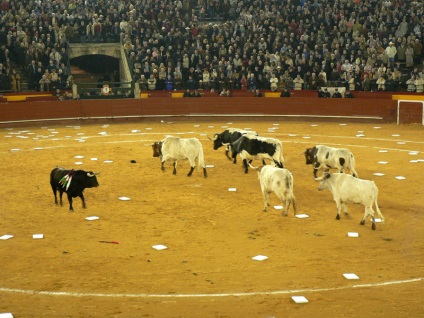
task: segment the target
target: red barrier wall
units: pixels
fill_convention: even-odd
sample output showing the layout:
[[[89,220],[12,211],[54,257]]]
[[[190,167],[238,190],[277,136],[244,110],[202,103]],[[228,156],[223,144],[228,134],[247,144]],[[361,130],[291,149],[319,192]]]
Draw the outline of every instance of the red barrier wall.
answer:
[[[373,99],[364,98],[342,99],[326,99],[314,97],[283,98],[225,97],[179,98],[167,97],[160,98],[83,100],[67,101],[35,101],[0,103],[0,122],[3,127],[13,121],[14,126],[21,121],[42,122],[46,120],[84,120],[104,118],[110,120],[117,120],[124,117],[141,119],[156,116],[174,116],[179,117],[198,116],[211,117],[208,115],[251,116],[282,116],[280,118],[301,120],[309,118],[316,120],[337,120],[344,119],[367,122],[371,121],[396,123],[397,117],[397,102],[386,97]],[[417,107],[416,103],[403,103],[401,109],[401,123],[422,122],[422,107]]]

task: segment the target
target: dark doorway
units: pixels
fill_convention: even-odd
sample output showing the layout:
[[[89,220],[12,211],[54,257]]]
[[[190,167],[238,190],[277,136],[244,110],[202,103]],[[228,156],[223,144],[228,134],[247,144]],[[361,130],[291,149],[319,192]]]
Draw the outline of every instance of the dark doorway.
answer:
[[[104,55],[95,54],[82,56],[76,58],[72,58],[70,62],[71,66],[71,70],[74,77],[74,82],[98,82],[99,78],[103,79],[107,78],[114,82],[120,82],[119,73],[119,59]]]

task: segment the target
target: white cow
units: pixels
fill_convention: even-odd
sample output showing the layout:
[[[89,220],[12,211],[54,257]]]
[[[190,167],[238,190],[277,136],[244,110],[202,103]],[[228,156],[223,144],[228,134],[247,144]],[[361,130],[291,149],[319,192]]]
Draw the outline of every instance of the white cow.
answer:
[[[187,176],[191,176],[193,171],[195,167],[195,163],[196,157],[198,160],[198,165],[203,167],[204,177],[208,177],[207,176],[206,168],[204,160],[203,149],[201,142],[196,138],[182,138],[169,136],[159,142],[155,142],[152,146],[153,150],[153,157],[160,157],[162,164],[161,169],[165,171],[164,164],[167,160],[173,161],[173,168],[174,166],[173,174],[177,174],[176,173],[177,160],[188,160],[190,164],[191,168]]]
[[[318,187],[318,190],[330,190],[336,203],[338,211],[336,219],[340,219],[341,210],[343,209],[345,214],[348,214],[347,207],[347,203],[355,203],[364,205],[365,209],[364,217],[359,224],[364,225],[368,215],[370,215],[372,219],[372,229],[375,230],[375,214],[373,208],[374,204],[378,215],[384,222],[384,218],[379,208],[377,201],[378,193],[378,189],[374,181],[360,179],[348,174],[338,173],[330,174],[326,172],[323,176],[316,179],[321,181]]]
[[[263,211],[266,212],[270,204],[269,199],[271,193],[274,192],[281,201],[284,207],[284,215],[287,216],[289,208],[292,202],[295,216],[297,212],[297,206],[295,197],[293,193],[293,177],[290,171],[286,169],[277,167],[270,165],[266,165],[255,167],[249,164],[251,168],[255,169],[258,173],[258,177],[263,195],[264,199],[264,206]]]
[[[352,173],[354,177],[359,177],[355,169],[355,159],[353,155],[349,149],[343,148],[338,148],[330,147],[323,145],[317,145],[312,148],[308,148],[304,151],[307,166],[309,164],[313,165],[314,171],[314,177],[317,178],[317,170],[324,170],[327,172],[331,169],[336,169],[340,172],[344,172],[348,170]]]

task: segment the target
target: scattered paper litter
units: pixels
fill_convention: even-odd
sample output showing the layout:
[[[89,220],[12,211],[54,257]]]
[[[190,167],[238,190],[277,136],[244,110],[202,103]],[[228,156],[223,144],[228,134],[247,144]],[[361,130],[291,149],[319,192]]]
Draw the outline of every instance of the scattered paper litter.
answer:
[[[341,126],[346,126],[348,124],[340,123],[342,124],[338,124]]]
[[[419,151],[411,151],[407,154],[412,155],[418,155],[419,153]]]
[[[109,124],[105,124],[101,127],[104,128],[106,128],[110,126]]]
[[[399,180],[404,180],[407,178],[403,176],[396,176],[395,178]]]
[[[397,134],[392,134],[393,137],[399,137],[401,135]]]
[[[272,124],[275,126],[279,126],[279,124],[277,123]]]
[[[205,165],[206,168],[214,168],[214,165]]]
[[[79,140],[77,141],[79,142],[85,142],[87,140],[81,139]]]
[[[197,124],[198,125],[194,125],[195,128],[197,128],[201,126]]]
[[[136,133],[140,132],[140,130],[131,130],[132,133]]]
[[[356,274],[352,273],[344,273],[343,276],[347,279],[359,279],[359,278]]]
[[[359,237],[359,234],[356,232],[348,232],[348,237]]]
[[[81,155],[77,155],[73,157],[76,159],[81,159],[85,157]]]
[[[308,303],[309,301],[303,296],[293,296],[291,297],[294,302],[297,303]]]
[[[214,128],[214,126],[208,126],[208,128]]]
[[[232,122],[228,122],[227,125],[232,125],[233,123]]]
[[[306,139],[310,139],[312,137],[308,136],[305,136],[302,138]]]
[[[268,257],[263,255],[258,255],[251,258],[254,260],[261,261],[268,259]]]
[[[94,157],[92,158],[90,158],[90,160],[95,161],[99,159]]]
[[[377,172],[373,174],[376,176],[383,176],[386,174]]]
[[[405,142],[397,142],[397,144],[401,144],[402,145],[407,143]]]
[[[3,240],[7,240],[14,237],[14,236],[10,234],[8,234],[1,236],[0,239]]]
[[[220,127],[222,128],[228,128],[228,126],[224,125],[222,126]]]
[[[12,148],[11,151],[19,151],[21,149],[17,148]]]
[[[311,124],[312,128],[313,127],[319,126],[316,124]]]
[[[104,163],[113,163],[113,161],[111,160],[105,160]]]
[[[0,318],[13,318],[13,317],[12,313],[0,313]]]
[[[364,137],[366,135],[362,134],[357,134],[356,137]]]
[[[380,153],[387,153],[389,151],[387,150],[379,150]]]
[[[379,161],[378,164],[384,164],[382,165],[387,164],[389,163],[385,161]]]
[[[288,135],[292,137],[297,136],[296,134],[290,134]]]
[[[128,197],[119,197],[119,200],[126,201],[130,200],[130,198]]]
[[[232,192],[236,192],[238,190],[235,188],[228,188],[228,191]]]
[[[156,245],[152,246],[153,249],[160,250],[164,250],[168,248],[167,246],[159,244],[160,245]]]
[[[82,162],[75,162],[76,165],[82,165],[84,163]]]
[[[107,132],[100,132],[97,134],[105,136],[107,135]]]
[[[42,234],[33,234],[33,239],[43,239],[44,237],[44,235]]]
[[[281,205],[276,205],[275,204],[274,209],[278,210],[282,210],[283,208],[283,206]]]
[[[298,218],[302,219],[303,218],[307,218],[310,216],[306,214],[296,214],[295,217]]]
[[[418,163],[420,161],[416,160],[410,160],[410,163]]]
[[[148,130],[152,130],[152,128],[148,127],[144,129]]]
[[[378,126],[376,126],[372,128],[376,129],[380,129],[382,128]]]
[[[379,218],[375,218],[375,223],[380,223],[383,221]],[[370,218],[370,221],[372,221],[372,218]]]
[[[84,219],[90,221],[94,220],[98,220],[100,218],[97,216],[90,216],[88,217],[87,217]]]
[[[37,147],[32,149],[36,150],[42,150],[44,148],[40,147]]]

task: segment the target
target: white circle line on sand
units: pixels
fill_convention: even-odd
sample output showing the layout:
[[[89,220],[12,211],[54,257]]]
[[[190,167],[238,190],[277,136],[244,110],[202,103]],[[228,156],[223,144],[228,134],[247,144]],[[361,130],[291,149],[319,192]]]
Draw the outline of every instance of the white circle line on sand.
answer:
[[[113,293],[88,293],[66,292],[44,291],[29,290],[5,288],[0,288],[0,292],[27,294],[38,295],[58,296],[79,297],[92,297],[115,298],[125,297],[138,298],[205,298],[228,297],[239,297],[260,296],[279,295],[283,294],[304,293],[322,292],[361,288],[368,288],[404,284],[418,282],[424,280],[424,278],[416,278],[404,280],[399,280],[377,283],[361,284],[348,286],[321,288],[282,290],[263,292],[247,292],[213,293],[207,294],[203,293],[195,294],[153,294],[141,293],[135,294]]]

